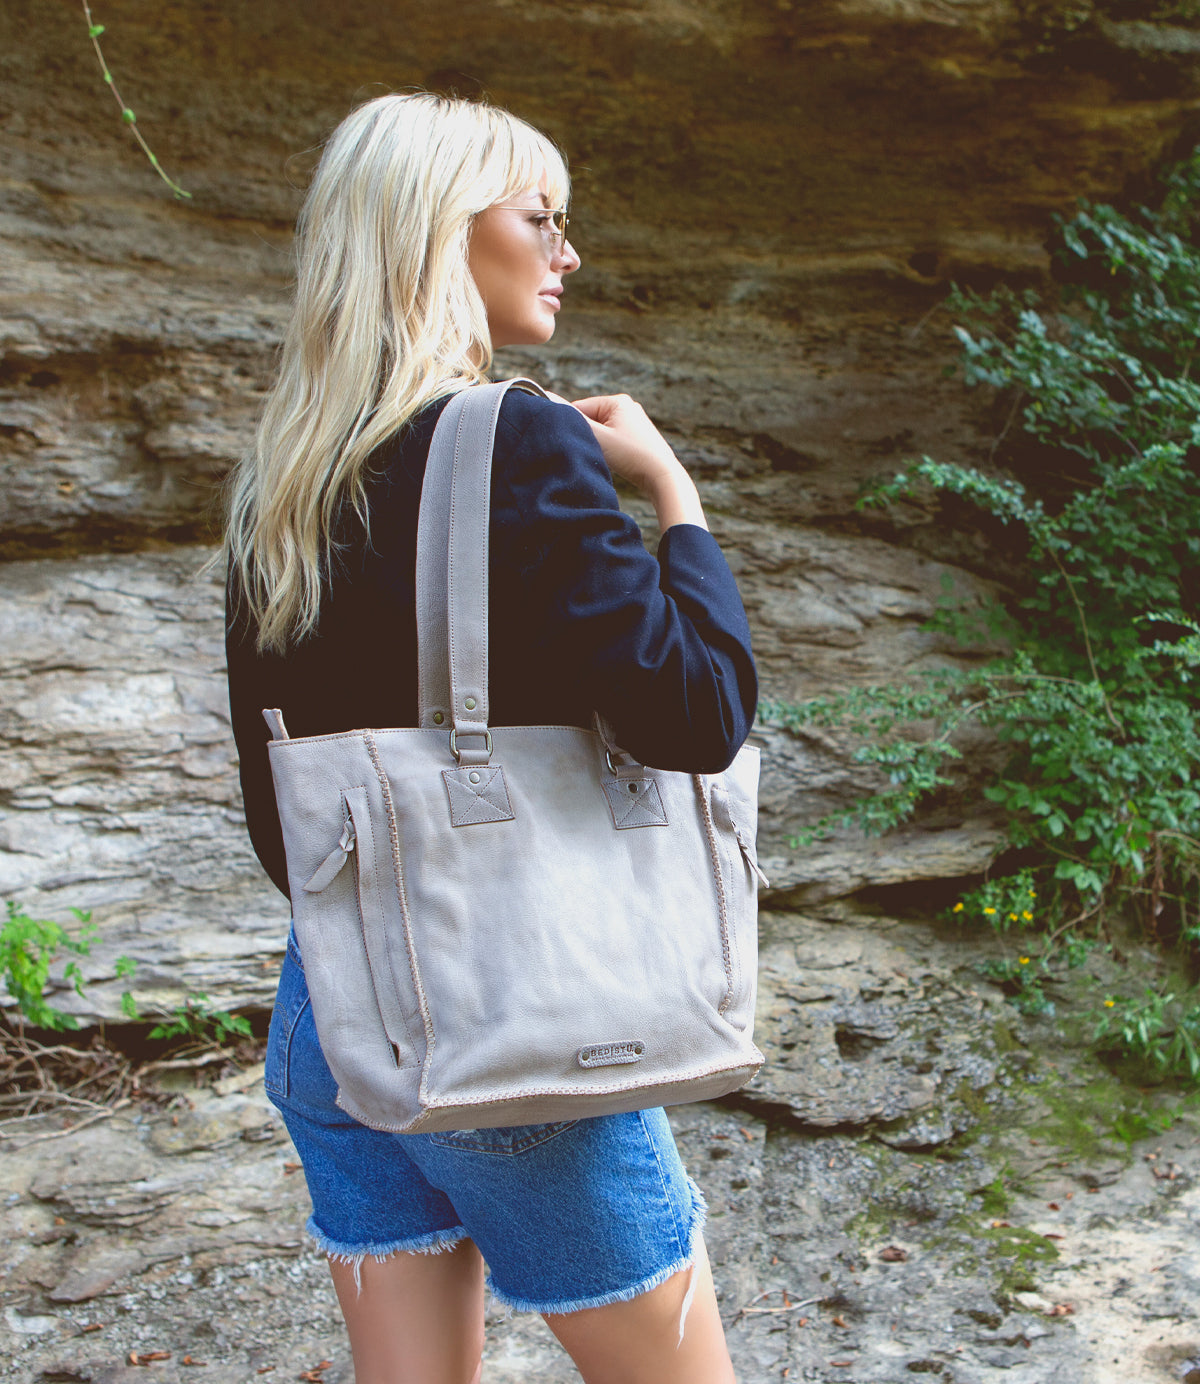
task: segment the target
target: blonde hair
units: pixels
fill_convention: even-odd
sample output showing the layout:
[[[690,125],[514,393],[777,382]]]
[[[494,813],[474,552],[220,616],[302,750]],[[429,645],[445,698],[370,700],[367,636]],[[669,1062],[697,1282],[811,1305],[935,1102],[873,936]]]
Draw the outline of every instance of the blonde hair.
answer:
[[[508,112],[480,103],[419,93],[378,97],[355,110],[338,126],[325,148],[298,219],[296,302],[283,340],[277,378],[265,404],[253,446],[232,471],[228,489],[225,552],[235,587],[257,631],[258,649],[280,651],[311,634],[318,622],[323,576],[332,563],[337,523],[349,504],[367,524],[365,469],[370,453],[435,398],[483,380],[493,357],[484,304],[468,269],[467,251],[473,216],[548,177],[550,206],[565,206],[570,186],[563,156],[548,138]]]

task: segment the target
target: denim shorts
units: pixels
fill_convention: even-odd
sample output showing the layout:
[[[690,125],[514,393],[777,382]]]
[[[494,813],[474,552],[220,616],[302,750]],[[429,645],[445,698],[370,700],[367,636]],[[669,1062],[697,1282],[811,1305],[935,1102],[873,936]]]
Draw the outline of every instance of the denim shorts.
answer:
[[[516,1310],[564,1313],[626,1300],[655,1287],[690,1265],[705,1215],[702,1195],[686,1174],[662,1109],[526,1126],[405,1135],[374,1131],[345,1114],[335,1103],[337,1087],[319,1046],[299,952],[293,935],[289,940],[270,1028],[264,1077],[267,1094],[280,1111],[301,1160],[314,1207],[307,1230],[330,1257],[359,1265],[367,1254],[381,1260],[399,1251],[436,1252],[470,1237],[488,1265],[490,1288],[498,1300]]]

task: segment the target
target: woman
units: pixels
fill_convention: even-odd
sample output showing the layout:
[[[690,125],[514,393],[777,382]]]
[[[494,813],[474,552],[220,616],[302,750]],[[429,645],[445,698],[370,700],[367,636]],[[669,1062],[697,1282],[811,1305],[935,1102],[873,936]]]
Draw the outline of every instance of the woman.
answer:
[[[447,395],[485,379],[494,347],[548,342],[578,256],[566,237],[567,174],[560,154],[542,134],[496,108],[420,94],[378,98],[349,115],[328,143],[299,219],[297,299],[254,448],[236,471],[230,488],[228,657],[232,713],[251,839],[270,877],[287,893],[283,844],[272,791],[261,708],[280,707],[293,736],[416,723],[414,552],[421,481],[431,433]],[[266,1081],[302,1159],[314,1207],[309,1229],[326,1253],[348,1328],[358,1384],[467,1384],[480,1378],[486,1259],[495,1296],[518,1309],[540,1311],[589,1384],[727,1384],[733,1378],[702,1238],[703,1200],[683,1170],[662,1110],[503,1130],[393,1136],[358,1125],[333,1104],[337,1088],[321,1055],[294,938],[290,940],[271,1029]],[[502,408],[493,469],[490,556],[490,682],[493,725],[586,724],[598,709],[629,753],[659,767],[714,773],[729,764],[750,728],[757,690],[744,611],[687,473],[641,409],[624,395],[554,402],[511,390]],[[633,482],[653,501],[663,535],[656,561],[618,505],[609,472]]]

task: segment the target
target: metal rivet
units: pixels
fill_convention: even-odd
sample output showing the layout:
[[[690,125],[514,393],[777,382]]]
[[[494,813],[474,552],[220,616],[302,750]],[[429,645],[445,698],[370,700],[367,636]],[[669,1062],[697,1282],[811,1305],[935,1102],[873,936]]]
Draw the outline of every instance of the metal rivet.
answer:
[[[479,783],[481,779],[481,774],[477,771],[472,771],[469,775],[469,781],[472,783]]]
[[[445,718],[443,713],[439,711],[434,713],[433,720],[436,725],[440,725],[443,724]]]
[[[639,785],[634,782],[630,782],[628,786],[631,794],[636,794],[639,790]]]
[[[465,707],[469,710],[474,710],[476,706],[476,699],[472,697],[468,697],[465,701]]]

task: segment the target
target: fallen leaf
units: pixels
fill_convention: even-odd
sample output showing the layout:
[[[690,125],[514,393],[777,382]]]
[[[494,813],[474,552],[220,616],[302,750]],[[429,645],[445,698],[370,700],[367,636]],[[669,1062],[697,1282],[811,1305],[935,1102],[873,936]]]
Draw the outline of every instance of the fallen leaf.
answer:
[[[792,1305],[786,1289],[781,1290],[783,1306],[788,1307]]]
[[[834,1360],[829,1362],[831,1367],[844,1367],[848,1368],[853,1366],[854,1362],[850,1360]]]
[[[847,1324],[839,1314],[832,1317],[832,1323],[840,1328],[847,1329]]]
[[[1073,1315],[1075,1310],[1072,1303],[1067,1302],[1056,1304],[1051,1307],[1047,1314],[1050,1316],[1058,1316]]]
[[[753,1143],[754,1136],[752,1132],[746,1127],[739,1126],[739,1130],[746,1140]]]
[[[291,1175],[302,1168],[302,1164],[298,1162],[284,1162],[284,1171],[285,1175]]]
[[[274,1371],[276,1367],[273,1365],[267,1365],[256,1368],[256,1374],[261,1375]]]
[[[190,1354],[184,1356],[180,1363],[184,1366],[190,1366],[201,1367],[205,1366],[207,1362],[195,1360]]]
[[[90,1323],[82,1326],[81,1331],[84,1333],[93,1333],[103,1329],[104,1324],[99,1322],[95,1323]]]
[[[906,1262],[908,1257],[906,1250],[901,1247],[894,1245],[888,1245],[880,1253],[880,1259],[886,1262]]]
[[[1011,1223],[1004,1220],[992,1220],[990,1223],[991,1228],[1011,1228]]]
[[[1056,1240],[1060,1241],[1066,1238],[1063,1234],[1048,1233],[1042,1236],[1049,1240]]]
[[[1065,1199],[1068,1200],[1072,1199],[1074,1195],[1074,1191],[1068,1191],[1065,1195]]]
[[[1058,1211],[1061,1209],[1059,1203],[1054,1202],[1047,1203],[1049,1209],[1056,1211]]]
[[[159,1350],[144,1352],[131,1351],[128,1357],[129,1363],[134,1366],[146,1366],[152,1363],[169,1359],[170,1352]]]

